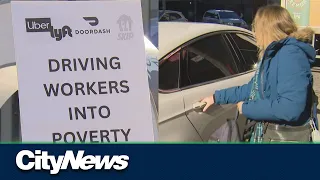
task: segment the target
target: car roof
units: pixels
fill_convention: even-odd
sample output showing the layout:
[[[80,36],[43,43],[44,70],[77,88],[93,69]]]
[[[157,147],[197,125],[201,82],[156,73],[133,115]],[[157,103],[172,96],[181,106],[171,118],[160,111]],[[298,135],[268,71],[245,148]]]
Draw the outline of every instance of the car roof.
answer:
[[[185,22],[159,22],[159,47],[158,60],[159,60],[178,47],[183,44],[193,39],[202,35],[218,31],[231,31],[233,30],[245,32],[251,34],[253,33],[245,29],[233,26],[230,26],[218,24],[203,23]]]
[[[159,10],[160,13],[165,13],[163,12],[168,13],[177,13],[181,14],[183,12],[171,10],[164,10],[166,11],[162,10]]]
[[[209,10],[205,12],[208,12],[212,13],[215,12],[233,12],[235,11],[227,10]]]

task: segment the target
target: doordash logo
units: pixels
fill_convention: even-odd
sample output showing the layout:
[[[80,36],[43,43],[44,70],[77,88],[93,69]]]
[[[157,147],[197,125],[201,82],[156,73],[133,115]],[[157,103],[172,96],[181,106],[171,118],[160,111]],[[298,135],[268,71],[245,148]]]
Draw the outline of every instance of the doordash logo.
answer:
[[[31,169],[38,170],[45,170],[49,171],[52,175],[57,174],[62,170],[66,170],[70,164],[72,170],[89,170],[93,168],[97,170],[103,170],[101,169],[108,170],[112,169],[119,170],[125,170],[128,166],[129,160],[129,156],[125,155],[116,155],[112,156],[106,155],[102,157],[99,155],[84,155],[85,152],[82,150],[78,151],[74,156],[74,152],[70,150],[66,150],[65,155],[60,155],[57,157],[53,155],[48,155],[48,151],[35,150],[34,152],[27,150],[22,150],[17,154],[16,159],[16,164],[18,168],[24,171],[33,170]]]

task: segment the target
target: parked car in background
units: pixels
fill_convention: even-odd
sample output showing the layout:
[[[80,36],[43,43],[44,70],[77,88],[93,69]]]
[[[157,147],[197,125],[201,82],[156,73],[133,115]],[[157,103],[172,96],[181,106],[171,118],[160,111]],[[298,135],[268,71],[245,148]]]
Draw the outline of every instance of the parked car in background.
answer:
[[[160,141],[176,141],[180,142],[187,141],[208,141],[210,135],[223,124],[225,123],[227,118],[233,118],[236,111],[236,106],[231,104],[225,105],[212,105],[206,112],[194,105],[201,99],[213,94],[215,90],[241,85],[249,82],[253,75],[255,66],[257,61],[257,49],[252,32],[242,28],[217,24],[200,23],[164,22],[159,22],[159,52],[158,56],[159,62],[159,93],[158,97],[159,105],[159,135]]]
[[[14,59],[8,60],[0,59],[0,142],[21,141],[20,117],[19,108],[18,85],[17,72],[15,61]],[[150,99],[152,108],[152,116],[154,124],[154,130],[157,131],[158,107],[157,108],[158,102],[158,62],[157,58],[158,50],[152,43],[150,40],[145,37],[144,39],[145,45],[148,77],[149,83],[150,95]],[[155,134],[157,139],[158,139],[157,134]]]
[[[209,10],[205,12],[203,16],[203,22],[210,23],[223,24],[233,26],[241,27],[247,29],[248,29],[248,25],[247,24],[238,14],[233,11],[227,10]]]
[[[188,20],[183,14],[182,12],[169,10],[162,11],[164,10],[159,10],[159,20],[160,22],[167,21],[183,22],[187,22]]]

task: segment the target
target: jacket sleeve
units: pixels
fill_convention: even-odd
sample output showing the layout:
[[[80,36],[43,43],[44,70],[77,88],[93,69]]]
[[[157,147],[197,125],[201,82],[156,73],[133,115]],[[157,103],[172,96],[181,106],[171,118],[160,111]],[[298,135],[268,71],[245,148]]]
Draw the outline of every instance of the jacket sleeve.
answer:
[[[253,79],[251,79],[250,82],[241,86],[238,86],[220,90],[215,91],[214,95],[215,99],[215,104],[228,104],[239,103],[237,102],[248,100],[249,97]]]
[[[307,99],[308,91],[310,84],[310,79],[311,75],[310,64],[304,52],[298,47],[292,45],[288,45],[283,47],[278,53],[279,57],[278,58],[278,73],[277,92],[278,96],[275,100],[265,99],[253,101],[245,101],[242,106],[242,113],[248,118],[256,120],[264,120],[275,121],[279,120],[292,121],[297,121],[303,112],[305,108]]]

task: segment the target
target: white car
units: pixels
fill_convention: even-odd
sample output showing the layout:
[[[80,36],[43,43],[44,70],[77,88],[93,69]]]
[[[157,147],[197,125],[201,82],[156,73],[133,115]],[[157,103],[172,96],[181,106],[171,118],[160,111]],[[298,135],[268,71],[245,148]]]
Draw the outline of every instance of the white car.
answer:
[[[0,142],[21,141],[20,126],[19,108],[18,95],[18,83],[16,65],[14,59],[0,59]],[[157,58],[158,50],[146,37],[144,39],[147,58],[147,67],[149,83],[151,106],[152,104],[152,111],[154,126],[154,131],[157,131],[157,127],[158,111],[157,107],[158,91],[158,62]],[[158,138],[156,132],[156,139]]]
[[[233,118],[236,110],[235,105],[213,105],[203,114],[201,107],[195,104],[204,97],[211,95],[217,90],[244,84],[249,82],[253,74],[254,68],[257,61],[257,49],[252,32],[238,27],[217,24],[199,23],[165,22],[159,22],[159,55],[158,53],[159,64],[159,141],[176,141],[180,142],[187,141],[208,141],[210,135],[218,128],[225,123],[227,118]]]
[[[188,20],[183,14],[182,12],[169,10],[162,11],[164,10],[159,10],[159,21],[161,22],[165,21],[182,22],[187,22]]]

